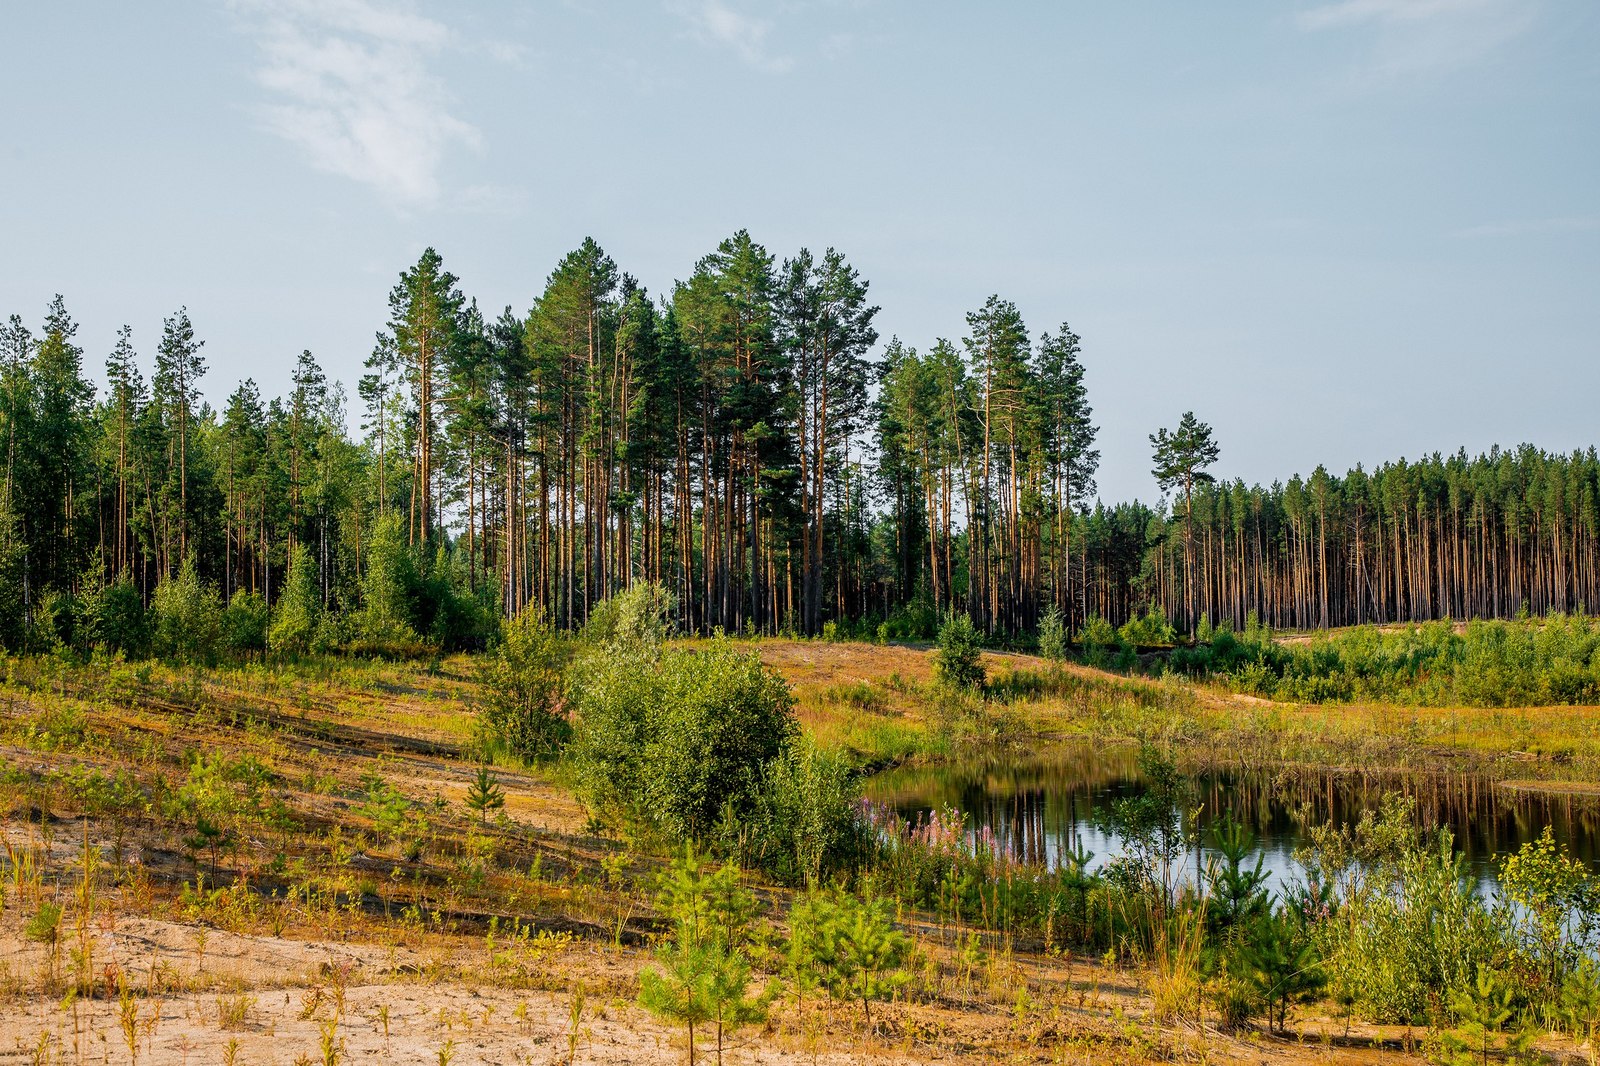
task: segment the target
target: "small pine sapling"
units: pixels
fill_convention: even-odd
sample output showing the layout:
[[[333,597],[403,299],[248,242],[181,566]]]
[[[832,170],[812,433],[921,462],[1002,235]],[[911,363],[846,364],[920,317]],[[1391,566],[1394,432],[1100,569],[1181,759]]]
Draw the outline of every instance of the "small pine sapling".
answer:
[[[788,950],[788,968],[801,987],[819,986],[838,998],[860,1001],[869,1032],[872,1026],[870,1002],[888,998],[911,980],[904,968],[912,947],[910,939],[893,927],[886,900],[876,897],[863,900],[838,889],[814,893],[796,903],[790,915],[791,934]]]
[[[485,824],[490,813],[499,811],[504,808],[506,800],[504,789],[498,784],[498,779],[492,774],[487,765],[482,765],[479,769],[468,790],[466,801],[468,807],[479,814],[481,824]]]
[[[750,992],[751,968],[744,950],[749,943],[755,907],[753,896],[739,884],[737,871],[730,863],[708,873],[691,846],[662,878],[656,907],[674,922],[674,936],[655,953],[658,968],[642,973],[638,1003],[658,1018],[686,1026],[688,1039],[688,1062],[695,1063],[697,1025],[715,1024],[716,1060],[720,1065],[727,1037],[746,1025],[764,1020],[780,988],[774,981],[753,996]]]
[[[1475,983],[1452,996],[1449,1009],[1457,1023],[1455,1028],[1443,1034],[1440,1061],[1446,1066],[1486,1066],[1492,1058],[1506,1062],[1511,1066],[1530,1066],[1542,1058],[1531,1048],[1537,1033],[1531,1026],[1519,1023],[1512,1027],[1517,1018],[1515,987],[1488,966],[1479,965]]]

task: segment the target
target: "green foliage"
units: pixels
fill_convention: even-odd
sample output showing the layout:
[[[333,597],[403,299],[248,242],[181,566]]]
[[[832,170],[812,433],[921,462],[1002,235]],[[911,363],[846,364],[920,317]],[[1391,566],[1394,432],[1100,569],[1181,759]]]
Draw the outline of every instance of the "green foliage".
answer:
[[[413,610],[419,629],[426,633],[429,643],[441,649],[460,651],[485,649],[499,632],[498,606],[494,602],[489,589],[481,586],[475,591],[467,571],[469,565],[458,551],[449,551],[441,544],[413,596]]]
[[[1500,890],[1511,906],[1505,908],[1504,921],[1510,925],[1521,953],[1552,988],[1560,988],[1566,979],[1600,944],[1600,878],[1555,842],[1551,828],[1547,824],[1538,840],[1524,843],[1515,854],[1505,857],[1501,865]]]
[[[1317,934],[1333,992],[1375,1021],[1413,1023],[1425,1020],[1434,991],[1450,995],[1471,985],[1480,966],[1493,965],[1510,950],[1505,930],[1466,880],[1447,829],[1424,835],[1415,828],[1413,800],[1390,797],[1376,814],[1369,811],[1352,827],[1315,827],[1300,858],[1312,882],[1329,886],[1329,915],[1317,923]]]
[[[41,901],[36,912],[23,923],[23,933],[26,939],[38,943],[43,943],[53,947],[59,942],[63,909],[59,903],[48,901]]]
[[[1106,874],[1125,887],[1148,896],[1159,906],[1158,914],[1166,915],[1176,903],[1178,865],[1186,843],[1180,814],[1189,794],[1189,782],[1183,777],[1169,754],[1147,743],[1140,748],[1138,765],[1143,787],[1137,794],[1114,798],[1099,815],[1106,826],[1124,838],[1124,852],[1110,863]]]
[[[691,846],[663,875],[657,901],[658,910],[673,922],[673,936],[654,953],[657,967],[641,973],[639,1004],[657,1017],[687,1027],[689,1062],[695,1062],[695,1027],[714,1023],[717,1058],[720,1063],[726,1037],[744,1026],[764,1019],[779,990],[775,982],[756,994],[750,995],[751,969],[746,953],[755,907],[754,898],[739,884],[737,871],[730,863],[709,872]]]
[[[25,641],[27,616],[25,590],[27,545],[20,534],[19,523],[8,492],[0,491],[0,646],[11,651],[21,650]]]
[[[401,849],[408,860],[415,860],[423,854],[425,840],[430,830],[425,813],[419,805],[411,801],[380,774],[369,772],[362,777],[362,786],[366,799],[361,808],[361,813],[372,821],[376,831],[393,845]]]
[[[642,582],[604,600],[593,608],[588,621],[581,631],[580,640],[584,646],[607,656],[618,656],[633,659],[654,659],[673,633],[672,614],[676,607],[675,597],[659,583]]]
[[[787,953],[788,971],[800,988],[820,987],[836,998],[859,1001],[870,1027],[870,1002],[888,998],[910,981],[904,968],[912,948],[910,939],[893,927],[887,899],[874,896],[863,899],[836,888],[812,891],[795,903],[790,913],[790,936]]]
[[[534,761],[552,757],[564,747],[571,733],[563,702],[563,672],[571,656],[570,643],[550,626],[539,612],[529,610],[504,625],[500,642],[482,664],[480,725],[487,741],[505,748],[523,760]]]
[[[192,556],[185,560],[176,576],[167,578],[158,584],[151,604],[154,617],[154,651],[162,658],[185,663],[208,663],[214,661],[221,642],[222,605],[214,587],[202,582]]]
[[[1101,616],[1097,615],[1088,619],[1080,633],[1080,641],[1086,659],[1091,665],[1106,666],[1110,664],[1112,656],[1121,647],[1116,627]]]
[[[322,597],[316,565],[307,549],[302,545],[296,545],[291,555],[286,582],[274,608],[267,643],[275,655],[292,658],[308,654],[317,648],[322,614]]]
[[[1209,896],[1206,918],[1214,934],[1226,935],[1237,928],[1249,929],[1254,923],[1268,915],[1271,907],[1271,895],[1267,888],[1269,877],[1264,866],[1264,857],[1256,851],[1256,840],[1248,827],[1227,816],[1213,830],[1213,845],[1221,860],[1208,869],[1206,879]],[[1253,864],[1245,865],[1252,853],[1256,856]]]
[[[1138,647],[1170,646],[1176,641],[1176,633],[1162,609],[1152,603],[1143,615],[1131,619],[1118,630],[1118,638],[1122,644]]]
[[[669,649],[655,662],[610,658],[589,664],[576,695],[577,723],[570,753],[579,792],[592,811],[604,817],[620,817],[679,839],[701,839],[730,806],[737,815],[749,810],[759,790],[761,770],[786,749],[796,734],[792,696],[783,680],[763,666],[757,653],[744,653],[724,638],[701,650]]]
[[[1600,620],[1583,615],[1555,615],[1536,621],[1474,621],[1459,632],[1448,622],[1431,622],[1396,630],[1367,626],[1316,634],[1291,646],[1273,641],[1270,632],[1253,623],[1238,635],[1227,629],[1216,630],[1209,645],[1174,650],[1169,665],[1184,673],[1224,676],[1240,689],[1271,698],[1297,702],[1335,702],[1363,700],[1431,705],[1513,706],[1600,702]]]
[[[112,655],[120,654],[128,658],[139,658],[148,653],[151,638],[149,621],[142,597],[129,577],[125,574],[114,582],[94,590],[93,595],[85,598],[84,611],[87,641],[90,647]]]
[[[412,601],[419,581],[414,558],[405,540],[399,515],[391,514],[379,519],[374,525],[366,553],[366,570],[361,581],[361,606],[354,618],[354,630],[366,650],[404,654],[413,652],[422,643],[413,625]]]
[[[1242,940],[1238,966],[1253,992],[1267,1005],[1269,1017],[1277,1030],[1284,1031],[1289,1007],[1314,999],[1327,984],[1317,946],[1305,924],[1293,914],[1281,908],[1277,912],[1255,916]]]
[[[31,643],[35,649],[42,651],[72,650],[78,643],[80,605],[69,592],[53,589],[48,589],[40,594],[34,606]]]
[[[1538,1031],[1519,1022],[1514,985],[1488,966],[1480,964],[1474,979],[1468,986],[1455,991],[1449,999],[1449,1011],[1456,1024],[1443,1034],[1441,1052],[1436,1060],[1443,1066],[1487,1066],[1491,1058],[1516,1066],[1529,1066],[1544,1060],[1531,1048]]]
[[[935,675],[942,682],[956,688],[982,690],[986,677],[980,658],[981,645],[979,636],[969,616],[963,613],[951,613],[940,628],[938,636],[938,647],[935,654]]]
[[[1058,606],[1052,603],[1040,619],[1038,631],[1039,654],[1045,658],[1057,662],[1065,659],[1067,650],[1067,636],[1065,618]]]
[[[468,789],[465,801],[468,808],[478,813],[481,822],[486,823],[489,813],[503,810],[506,800],[505,792],[487,765],[482,765],[478,770]]]
[[[766,765],[751,811],[738,823],[742,838],[733,845],[743,857],[783,884],[816,884],[824,874],[840,871],[863,858],[868,847],[859,813],[860,788],[855,770],[841,754],[820,749],[809,737],[801,737]]]
[[[241,656],[262,653],[267,649],[272,612],[265,598],[258,593],[239,589],[230,599],[222,618],[222,644],[231,653]]]

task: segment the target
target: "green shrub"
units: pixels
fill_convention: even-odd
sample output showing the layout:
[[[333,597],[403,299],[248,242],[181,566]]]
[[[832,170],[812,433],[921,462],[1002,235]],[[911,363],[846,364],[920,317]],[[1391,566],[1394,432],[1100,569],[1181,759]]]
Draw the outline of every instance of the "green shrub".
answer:
[[[52,589],[47,589],[39,595],[34,605],[32,645],[40,651],[75,649],[78,637],[80,605],[69,592]]]
[[[570,657],[570,643],[536,611],[530,610],[504,625],[502,640],[482,664],[480,726],[488,743],[502,746],[522,760],[543,760],[558,753],[571,735],[562,700],[563,688],[562,673]]]
[[[655,951],[656,968],[641,972],[638,1003],[658,1018],[686,1026],[689,1062],[695,1062],[696,1026],[714,1025],[716,1056],[720,1062],[726,1037],[746,1025],[763,1020],[780,989],[775,981],[754,996],[750,995],[751,969],[746,953],[755,905],[752,895],[739,884],[737,871],[728,865],[707,873],[692,848],[676,861],[664,877],[656,908],[673,922],[673,935]]]
[[[889,639],[927,640],[935,638],[941,623],[941,618],[925,585],[920,584],[911,602],[895,609],[886,622]]]
[[[128,658],[138,658],[148,653],[150,641],[148,617],[139,591],[125,574],[114,582],[104,587],[86,604],[85,621],[88,627],[88,642],[91,647],[112,655],[120,653]]]
[[[1110,664],[1114,652],[1119,650],[1119,638],[1115,627],[1107,620],[1099,616],[1089,618],[1081,633],[1081,642],[1086,660],[1093,665],[1106,666]]]
[[[412,551],[405,545],[399,515],[391,514],[380,519],[374,526],[366,554],[366,570],[360,582],[361,604],[354,620],[355,635],[365,650],[381,651],[387,647],[403,651],[414,649],[422,642],[413,624],[411,604],[419,582]]]
[[[296,545],[291,554],[286,581],[277,603],[273,608],[267,644],[276,656],[297,657],[308,654],[317,648],[322,612],[321,592],[316,565],[304,545]]]
[[[488,647],[499,631],[499,610],[491,585],[479,585],[475,590],[468,571],[469,565],[459,552],[450,552],[441,544],[419,585],[414,602],[414,613],[419,628],[427,634],[427,640],[437,648],[456,651],[480,650]]]
[[[1176,632],[1167,619],[1163,610],[1152,603],[1144,615],[1132,618],[1118,630],[1118,635],[1122,643],[1136,647],[1169,646],[1176,641]]]
[[[1276,913],[1258,915],[1250,924],[1239,953],[1241,971],[1251,989],[1267,1007],[1269,1021],[1278,1032],[1285,1031],[1288,1010],[1293,1005],[1310,1001],[1318,996],[1327,983],[1317,947],[1304,922],[1281,907]]]
[[[19,525],[8,493],[0,489],[0,647],[13,651],[22,650],[27,638],[26,557],[27,545],[19,530]]]
[[[492,773],[487,765],[482,765],[469,785],[465,802],[467,807],[479,815],[481,824],[486,824],[490,812],[499,812],[504,808],[506,798],[504,789],[499,785],[497,777]]]
[[[1481,965],[1493,965],[1511,951],[1505,931],[1465,877],[1448,829],[1422,835],[1414,824],[1414,801],[1390,796],[1377,813],[1367,812],[1354,827],[1314,827],[1300,857],[1311,882],[1330,886],[1329,916],[1318,923],[1319,948],[1335,993],[1369,1019],[1380,1022],[1417,1023],[1425,1021],[1436,994],[1450,996],[1471,986]]]
[[[1554,841],[1552,830],[1547,824],[1538,840],[1524,843],[1516,853],[1502,859],[1500,885],[1504,900],[1511,905],[1502,908],[1502,917],[1511,929],[1520,953],[1552,988],[1559,988],[1600,946],[1600,877]]]
[[[738,815],[749,810],[758,791],[762,769],[786,750],[796,734],[792,695],[783,679],[763,666],[757,653],[743,653],[723,637],[704,650],[669,649],[654,663],[615,658],[588,665],[575,696],[578,717],[570,756],[580,792],[589,809],[601,818],[622,818],[680,839],[701,839],[729,807]]]
[[[766,765],[750,814],[741,822],[742,839],[728,845],[746,861],[761,868],[779,882],[792,885],[816,883],[826,874],[844,869],[864,856],[867,845],[859,812],[860,789],[855,771],[842,755],[818,748],[809,738],[802,737]]]
[[[1040,620],[1038,630],[1039,655],[1052,661],[1061,661],[1065,659],[1067,648],[1067,637],[1065,619],[1058,606],[1051,604]]]
[[[1532,1066],[1545,1060],[1532,1046],[1538,1032],[1518,1018],[1517,987],[1486,965],[1479,965],[1474,982],[1450,996],[1449,1012],[1456,1025],[1442,1034],[1440,1066],[1485,1066],[1492,1059],[1514,1066]]]
[[[952,613],[938,631],[938,645],[935,655],[935,674],[939,680],[955,688],[982,690],[986,679],[985,672],[980,660],[981,646],[979,636],[968,615]]]
[[[636,658],[654,658],[674,631],[672,616],[676,608],[676,599],[662,584],[650,582],[637,584],[596,604],[580,633],[580,641],[585,648],[609,656]]]
[[[222,618],[222,644],[229,652],[238,655],[258,654],[266,650],[272,613],[266,599],[258,593],[239,590],[230,598]]]
[[[155,618],[154,644],[157,655],[173,661],[187,663],[208,663],[215,660],[221,638],[222,606],[215,588],[201,581],[192,556],[185,560],[177,575],[163,580],[157,586],[152,602],[152,612]]]

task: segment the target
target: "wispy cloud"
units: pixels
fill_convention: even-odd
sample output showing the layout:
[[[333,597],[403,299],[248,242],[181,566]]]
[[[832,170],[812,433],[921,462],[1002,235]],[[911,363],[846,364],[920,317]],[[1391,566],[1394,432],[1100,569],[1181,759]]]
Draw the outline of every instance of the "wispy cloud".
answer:
[[[1302,10],[1297,21],[1306,31],[1365,30],[1375,34],[1368,72],[1380,76],[1437,73],[1461,67],[1483,58],[1527,29],[1536,15],[1533,0],[1329,0]]]
[[[1589,232],[1600,231],[1600,215],[1582,215],[1516,220],[1479,225],[1457,230],[1454,235],[1459,237],[1474,238]]]
[[[235,7],[262,54],[255,78],[273,99],[259,111],[268,129],[303,150],[312,166],[369,185],[395,206],[428,206],[440,196],[440,170],[449,152],[458,146],[477,147],[481,138],[475,127],[452,115],[443,85],[428,69],[428,61],[451,41],[449,28],[400,4],[366,0],[235,0]]]
[[[707,44],[728,49],[751,67],[775,73],[789,70],[794,65],[791,57],[774,53],[768,43],[772,22],[720,0],[672,0],[667,5],[668,11],[687,21],[694,36]]]

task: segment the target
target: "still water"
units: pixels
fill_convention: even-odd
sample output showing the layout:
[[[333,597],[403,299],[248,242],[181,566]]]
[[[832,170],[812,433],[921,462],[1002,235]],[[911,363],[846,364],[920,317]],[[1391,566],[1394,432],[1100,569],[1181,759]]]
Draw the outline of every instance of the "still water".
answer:
[[[1188,808],[1197,815],[1202,847],[1198,854],[1191,850],[1186,864],[1203,866],[1211,854],[1209,828],[1228,815],[1251,828],[1264,864],[1278,889],[1299,878],[1294,852],[1305,840],[1308,827],[1329,822],[1353,823],[1390,793],[1398,792],[1415,798],[1418,821],[1425,827],[1448,826],[1470,877],[1486,892],[1492,890],[1500,857],[1537,838],[1548,824],[1556,839],[1593,867],[1600,853],[1600,801],[1590,796],[1546,795],[1505,789],[1482,774],[1209,771],[1190,780]],[[1064,854],[1080,848],[1093,853],[1092,870],[1122,851],[1122,841],[1105,827],[1105,814],[1114,800],[1143,791],[1136,751],[1130,747],[1080,745],[1034,754],[982,757],[958,765],[901,769],[878,775],[867,783],[867,797],[915,821],[936,810],[955,809],[964,814],[969,831],[988,827],[1000,843],[1025,861],[1055,865]]]

